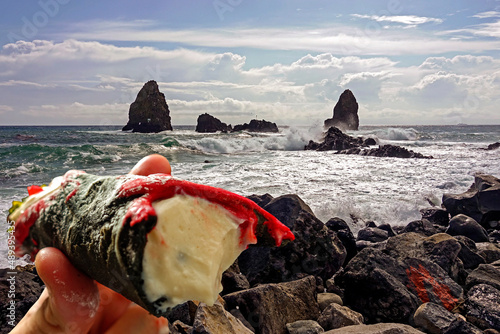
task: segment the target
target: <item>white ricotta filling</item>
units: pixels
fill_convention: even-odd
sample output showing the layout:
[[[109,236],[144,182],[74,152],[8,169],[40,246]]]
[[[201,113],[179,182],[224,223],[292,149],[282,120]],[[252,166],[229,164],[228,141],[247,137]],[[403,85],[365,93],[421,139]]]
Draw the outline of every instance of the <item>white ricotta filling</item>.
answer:
[[[172,307],[188,300],[196,300],[211,305],[216,301],[218,295],[222,289],[221,280],[222,274],[236,259],[247,245],[240,245],[240,234],[239,225],[241,221],[221,206],[200,198],[183,195],[178,195],[171,198],[154,202],[153,206],[158,217],[157,226],[147,235],[148,240],[144,249],[142,277],[144,281],[143,289],[150,302],[155,302],[158,309],[165,312],[168,307]]]

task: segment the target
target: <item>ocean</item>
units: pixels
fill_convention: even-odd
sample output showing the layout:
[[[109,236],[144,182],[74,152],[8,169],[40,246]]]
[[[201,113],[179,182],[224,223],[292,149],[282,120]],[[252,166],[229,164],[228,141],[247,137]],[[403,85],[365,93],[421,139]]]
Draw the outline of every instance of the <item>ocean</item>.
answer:
[[[461,193],[469,188],[477,171],[500,177],[500,150],[484,150],[488,145],[500,141],[500,125],[464,126],[364,126],[358,131],[349,131],[350,135],[376,138],[380,144],[395,144],[426,155],[432,155],[435,159],[409,159],[370,157],[354,155],[339,155],[332,152],[303,151],[304,146],[311,140],[320,141],[322,127],[280,127],[280,134],[251,133],[227,133],[205,134],[196,133],[193,126],[174,127],[174,130],[155,134],[146,134],[122,132],[120,127],[82,126],[49,127],[45,126],[21,127],[0,127],[0,262],[0,268],[7,267],[7,212],[13,200],[19,200],[27,195],[26,186],[43,184],[71,169],[78,169],[98,175],[115,175],[127,173],[139,159],[149,154],[156,153],[166,156],[172,164],[172,174],[176,177],[226,189],[245,196],[268,193],[275,197],[286,194],[297,194],[309,205],[318,218],[325,222],[332,217],[340,217],[349,222],[354,233],[368,220],[402,226],[421,217],[419,211],[433,203],[439,207],[443,193]],[[360,218],[357,224],[351,220],[351,215]],[[22,259],[17,263],[24,264],[26,259]]]

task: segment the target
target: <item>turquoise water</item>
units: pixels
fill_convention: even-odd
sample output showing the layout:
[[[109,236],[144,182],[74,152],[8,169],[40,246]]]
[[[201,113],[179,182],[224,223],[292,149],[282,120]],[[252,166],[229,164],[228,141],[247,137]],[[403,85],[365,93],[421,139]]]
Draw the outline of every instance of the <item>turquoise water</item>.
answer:
[[[0,198],[1,226],[6,226],[6,212],[12,201],[26,196],[26,186],[46,183],[70,169],[80,169],[92,174],[111,175],[127,173],[140,158],[156,152],[170,159],[174,176],[196,182],[224,188],[243,195],[271,193],[274,197],[292,192],[298,194],[324,222],[337,215],[349,221],[349,215],[354,214],[363,219],[394,224],[404,224],[419,217],[418,209],[429,205],[429,200],[439,204],[443,192],[460,193],[469,187],[476,171],[500,176],[500,150],[489,151],[483,150],[489,144],[500,141],[500,126],[487,126],[464,126],[364,127],[349,134],[357,136],[374,137],[382,144],[389,143],[399,145],[436,158],[431,160],[365,157],[348,155],[336,155],[331,152],[304,151],[303,147],[312,139],[318,141],[323,130],[319,128],[294,128],[282,127],[279,134],[234,133],[200,134],[193,131],[194,127],[187,126],[156,134],[123,133],[120,127],[0,127]],[[0,268],[6,257],[6,234],[0,237]],[[359,226],[352,226],[355,231]]]

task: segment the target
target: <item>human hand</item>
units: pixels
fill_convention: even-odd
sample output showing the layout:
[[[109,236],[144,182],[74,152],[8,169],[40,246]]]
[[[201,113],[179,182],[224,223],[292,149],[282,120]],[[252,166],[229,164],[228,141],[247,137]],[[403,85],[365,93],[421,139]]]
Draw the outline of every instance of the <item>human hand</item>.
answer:
[[[159,333],[168,328],[168,321],[164,318],[157,318],[145,310],[114,291],[94,281],[74,267],[62,252],[55,248],[46,247],[40,250],[36,257],[35,262],[38,274],[47,286],[37,301],[10,334],[59,333]],[[147,175],[157,173],[171,173],[171,168],[167,159],[159,155],[151,155],[144,158],[133,167],[130,173],[137,175]]]

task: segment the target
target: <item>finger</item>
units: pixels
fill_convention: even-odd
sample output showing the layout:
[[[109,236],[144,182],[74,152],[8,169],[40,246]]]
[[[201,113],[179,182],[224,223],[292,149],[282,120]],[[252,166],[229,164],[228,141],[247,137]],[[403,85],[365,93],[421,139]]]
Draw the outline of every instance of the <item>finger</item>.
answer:
[[[167,158],[158,154],[154,154],[145,157],[138,162],[132,169],[129,174],[141,175],[146,176],[151,174],[160,173],[171,174],[171,167],[169,162]]]
[[[141,307],[132,303],[123,316],[116,322],[113,325],[105,334],[130,333],[163,333],[168,332],[168,319],[161,317],[157,318]]]
[[[97,282],[97,286],[99,290],[100,300],[100,305],[98,313],[92,333],[103,333],[115,323],[119,318],[123,316],[126,311],[131,303],[131,302],[120,294],[101,284]]]
[[[41,332],[66,333],[87,333],[95,320],[100,301],[98,289],[94,281],[74,268],[64,254],[60,251],[54,248],[43,248],[36,256],[35,263],[38,274],[44,282],[46,286],[46,297],[40,308],[39,312],[36,312],[36,323]]]

